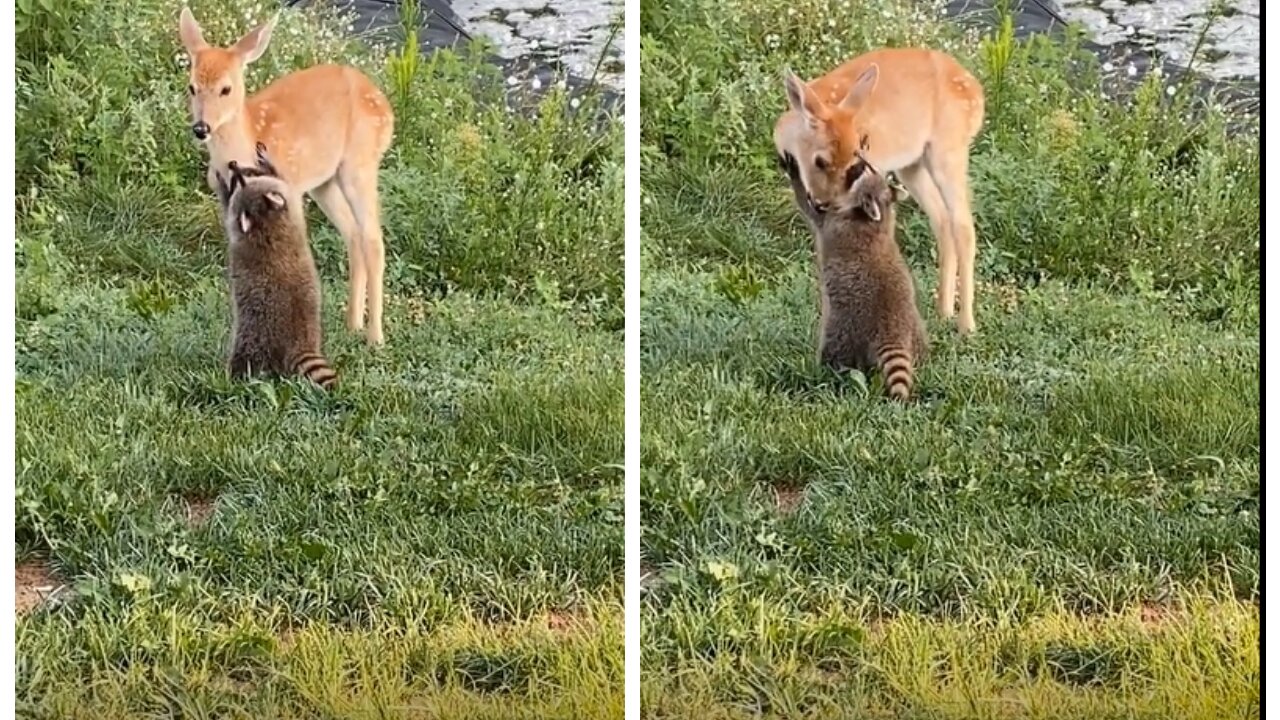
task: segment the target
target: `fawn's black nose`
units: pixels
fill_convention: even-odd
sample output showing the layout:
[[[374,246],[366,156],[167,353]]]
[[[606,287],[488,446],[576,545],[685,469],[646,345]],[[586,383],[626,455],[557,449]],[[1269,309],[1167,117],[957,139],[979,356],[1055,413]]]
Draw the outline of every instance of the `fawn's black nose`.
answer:
[[[202,121],[192,124],[192,132],[198,140],[204,140],[210,135],[210,126],[205,122]]]
[[[830,207],[830,204],[825,202],[819,202],[815,201],[811,194],[808,199],[814,210],[820,214],[826,213]]]

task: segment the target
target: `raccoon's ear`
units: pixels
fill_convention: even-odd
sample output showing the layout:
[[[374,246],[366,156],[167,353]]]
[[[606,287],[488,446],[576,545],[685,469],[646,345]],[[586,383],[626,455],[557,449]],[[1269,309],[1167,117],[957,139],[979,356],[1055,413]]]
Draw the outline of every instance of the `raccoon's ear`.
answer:
[[[286,200],[282,194],[274,191],[268,191],[264,196],[271,205],[276,209],[280,209],[284,208],[286,204]]]
[[[253,225],[248,213],[246,212],[241,212],[238,219],[239,225],[242,233],[246,234],[251,232]]]
[[[909,191],[901,185],[897,184],[893,184],[890,186],[892,202],[897,203],[901,203],[910,198]]]
[[[845,97],[841,102],[841,108],[848,110],[852,110],[857,108],[867,99],[878,83],[878,64],[873,63],[859,75]]]
[[[785,70],[784,75],[784,83],[790,108],[803,115],[810,127],[815,127],[825,116],[824,107],[817,95],[808,85],[790,70]]]
[[[868,194],[864,196],[861,206],[863,210],[872,222],[880,222],[882,217],[879,202],[872,195]]]

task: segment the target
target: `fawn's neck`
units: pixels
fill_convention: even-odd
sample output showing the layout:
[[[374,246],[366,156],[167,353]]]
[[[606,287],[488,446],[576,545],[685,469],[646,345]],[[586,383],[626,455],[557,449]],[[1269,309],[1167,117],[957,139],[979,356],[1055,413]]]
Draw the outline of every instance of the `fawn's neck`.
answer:
[[[213,166],[222,167],[232,160],[245,164],[255,163],[256,153],[255,148],[256,136],[252,133],[246,110],[242,108],[235,116],[212,132],[207,142],[210,162]]]
[[[863,136],[870,139],[870,144],[866,149],[861,151],[863,158],[882,174],[896,172],[920,162],[924,152],[925,146],[904,145],[899,142],[883,142],[884,137],[892,138],[895,134],[891,123],[883,123],[872,113],[867,113],[865,117],[860,117],[859,121]],[[877,138],[883,139],[877,143]]]

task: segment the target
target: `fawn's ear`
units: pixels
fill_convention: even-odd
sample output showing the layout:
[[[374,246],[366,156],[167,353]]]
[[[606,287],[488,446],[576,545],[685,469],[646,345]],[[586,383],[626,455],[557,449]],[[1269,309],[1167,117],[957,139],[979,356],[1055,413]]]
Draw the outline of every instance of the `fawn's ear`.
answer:
[[[245,64],[252,63],[261,57],[267,49],[278,14],[240,38],[232,48],[234,52],[240,55]]]
[[[826,115],[824,106],[818,96],[807,84],[788,69],[784,74],[784,83],[789,104],[792,109],[802,114],[810,127],[816,126]]]
[[[238,220],[241,232],[247,234],[252,230],[253,226],[252,222],[247,212],[242,212],[239,217]]]
[[[841,103],[842,109],[853,110],[860,106],[870,95],[878,84],[878,64],[873,63],[859,75]]]
[[[286,201],[283,195],[278,192],[272,191],[268,191],[264,196],[273,207],[277,209],[281,209],[285,207]]]
[[[201,28],[189,8],[184,6],[180,14],[179,31],[180,39],[188,54],[193,56],[199,51],[208,47],[203,37]]]

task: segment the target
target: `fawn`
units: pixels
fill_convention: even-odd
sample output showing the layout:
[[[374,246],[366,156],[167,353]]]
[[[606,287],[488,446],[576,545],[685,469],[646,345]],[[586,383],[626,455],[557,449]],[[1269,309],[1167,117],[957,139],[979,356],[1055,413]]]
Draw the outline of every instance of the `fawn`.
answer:
[[[789,108],[775,124],[774,139],[778,154],[793,156],[814,209],[821,214],[851,189],[860,172],[868,168],[897,176],[927,215],[937,244],[939,274],[936,308],[941,318],[954,318],[958,283],[960,307],[957,328],[964,336],[976,330],[973,305],[976,250],[968,172],[970,146],[983,125],[985,109],[984,91],[979,81],[950,55],[925,48],[884,48],[858,56],[822,77],[807,83],[788,71],[784,76]]]
[[[386,96],[367,76],[355,68],[338,65],[319,65],[289,73],[246,98],[244,67],[261,57],[267,48],[275,22],[274,18],[247,33],[229,48],[208,45],[190,9],[184,8],[179,21],[180,38],[191,60],[189,96],[193,135],[207,146],[209,157],[207,183],[217,193],[217,173],[226,173],[229,162],[252,167],[258,142],[267,146],[281,178],[293,188],[312,197],[346,241],[349,279],[346,325],[352,332],[364,329],[369,345],[383,345],[383,286],[385,255],[379,210],[378,174],[381,161],[393,140],[394,114]],[[369,325],[365,329],[366,292]]]

